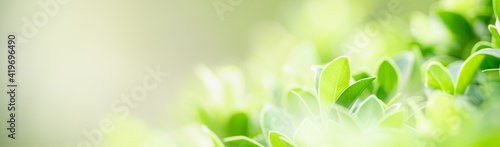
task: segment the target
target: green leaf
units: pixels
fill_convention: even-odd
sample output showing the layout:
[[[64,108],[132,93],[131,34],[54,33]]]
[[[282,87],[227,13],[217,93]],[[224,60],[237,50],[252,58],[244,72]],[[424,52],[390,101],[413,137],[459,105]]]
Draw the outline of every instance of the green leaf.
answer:
[[[493,0],[493,5],[494,13],[497,19],[500,18],[500,1],[498,0]]]
[[[372,77],[368,78],[362,79],[349,86],[340,96],[336,103],[345,107],[348,108],[353,104],[356,99],[364,90],[368,85],[372,83],[372,81],[376,79],[376,77]]]
[[[500,42],[500,36],[497,29],[494,25],[488,25],[488,28],[490,32],[492,35],[492,42],[496,45],[494,46],[500,47],[499,40]]]
[[[487,55],[492,56],[496,58],[500,58],[500,50],[498,49],[483,49],[473,54],[469,57],[466,60],[462,66],[459,73],[457,81],[455,90],[455,94],[460,95],[464,94],[465,91],[468,85],[470,84],[483,60]]]
[[[295,128],[296,126],[291,119],[291,118],[287,117],[288,115],[286,114],[280,109],[272,105],[266,104],[261,112],[260,118],[260,122],[263,134],[267,135],[271,131],[276,131],[284,133],[284,134],[289,136],[293,135],[294,131],[289,128]]]
[[[426,76],[426,84],[431,87],[442,90],[442,91],[450,94],[454,94],[454,84],[450,74],[446,68],[441,64],[438,62],[431,62],[428,67],[427,69]]]
[[[474,34],[471,26],[464,17],[456,13],[452,12],[442,11],[438,11],[437,14],[450,31],[463,42],[467,41],[475,36],[475,34]]]
[[[381,104],[377,97],[373,95],[370,96],[364,100],[355,114],[356,114],[356,116],[361,122],[362,123],[368,126],[371,126],[377,123],[384,115],[384,108],[383,104]]]
[[[227,135],[229,136],[248,135],[248,116],[244,113],[236,113],[230,118],[228,128],[226,129],[227,131]]]
[[[269,131],[269,140],[270,142],[272,147],[293,147],[295,146],[291,140],[286,136],[285,135],[275,131],[271,131],[270,133]]]
[[[374,82],[373,82],[369,84],[368,85],[362,93],[357,97],[367,97],[373,93],[374,89]],[[354,75],[352,75],[352,78],[355,80],[353,81],[358,81],[362,79],[368,78],[372,77],[367,73],[369,72],[367,72],[361,71],[363,72],[360,72]],[[373,77],[375,77],[374,75]]]
[[[377,74],[377,79],[379,83],[379,88],[377,91],[377,97],[384,101],[384,102],[388,102],[389,98],[394,94],[398,86],[398,80],[399,75],[394,62],[389,58],[385,58],[381,63],[378,69]]]
[[[228,137],[223,139],[227,146],[232,147],[239,147],[243,146],[248,147],[264,147],[264,146],[260,144],[256,141],[249,138],[245,136],[235,136],[231,137]]]
[[[321,146],[321,145],[323,142],[322,136],[320,132],[312,122],[308,119],[304,119],[300,126],[298,127],[296,133],[295,131],[294,140],[293,138],[294,144],[295,144],[300,147],[316,147]]]
[[[336,101],[342,92],[349,86],[350,78],[350,69],[349,62],[347,57],[340,57],[327,64],[321,74],[319,85],[319,95],[321,102],[326,104],[329,106]]]
[[[209,135],[209,136],[213,142],[214,146],[215,147],[225,147],[224,145],[217,135],[211,131],[208,127],[204,126],[202,126],[202,130],[205,134]]]
[[[380,124],[379,126],[385,127],[396,128],[401,128],[403,126],[405,118],[405,114],[404,111],[401,111],[394,113],[385,118]]]

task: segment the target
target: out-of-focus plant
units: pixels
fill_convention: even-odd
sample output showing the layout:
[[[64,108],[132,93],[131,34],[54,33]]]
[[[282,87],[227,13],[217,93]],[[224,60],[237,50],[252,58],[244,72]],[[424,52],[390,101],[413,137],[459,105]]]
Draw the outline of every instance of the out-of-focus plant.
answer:
[[[246,70],[234,67],[226,67],[215,73],[203,66],[197,67],[197,72],[208,89],[209,94],[196,105],[198,121],[204,125],[202,130],[210,140],[213,146],[268,146],[279,147],[302,146],[500,146],[500,89],[500,42],[499,28],[500,1],[496,0],[445,0],[438,3],[428,15],[417,13],[413,14],[409,27],[411,34],[397,34],[405,38],[412,38],[407,44],[398,42],[407,47],[402,52],[381,58],[374,68],[363,70],[353,70],[351,58],[347,56],[340,56],[323,66],[318,66],[320,61],[313,41],[298,42],[294,37],[286,38],[286,31],[281,30],[275,35],[281,37],[272,47],[287,48],[293,46],[285,43],[298,44],[287,58],[277,57],[275,62],[269,61],[259,62],[253,59]],[[252,71],[261,69],[258,65],[266,66],[264,71]],[[384,39],[385,44],[394,43],[389,39]]]

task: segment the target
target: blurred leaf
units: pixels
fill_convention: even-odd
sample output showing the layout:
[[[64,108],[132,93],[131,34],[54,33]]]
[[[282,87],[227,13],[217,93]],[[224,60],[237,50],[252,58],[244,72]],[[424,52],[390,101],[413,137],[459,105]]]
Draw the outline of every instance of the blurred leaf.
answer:
[[[407,83],[408,80],[409,82],[409,79],[413,72],[413,70],[415,59],[415,55],[410,51],[401,51],[403,52],[399,53],[393,57],[395,65],[400,69],[400,79],[402,83]],[[404,86],[406,86],[405,84]]]
[[[377,72],[377,79],[379,83],[379,88],[377,91],[377,97],[385,102],[388,102],[390,97],[394,94],[398,86],[399,75],[394,62],[389,58],[385,58],[380,65]]]
[[[320,66],[312,66],[311,68],[315,73],[315,83],[314,81],[315,85],[316,95],[319,95],[319,86],[321,74],[324,68]]]
[[[249,123],[248,116],[244,113],[236,113],[230,118],[228,128],[226,129],[228,137],[229,136],[236,136],[241,135],[243,136],[248,135],[248,121]]]
[[[366,78],[371,77],[365,72],[361,72],[352,76],[355,81],[356,81]]]
[[[485,76],[487,81],[492,82],[499,81],[500,83],[500,68],[494,68],[496,69],[491,69],[483,70],[482,73],[484,73]],[[492,87],[494,86],[490,86],[488,87]]]
[[[473,54],[468,58],[467,59],[462,66],[459,73],[455,90],[455,94],[462,95],[465,91],[468,85],[470,84],[483,60],[487,55],[492,56],[496,58],[500,58],[500,50],[498,49],[483,49]]]
[[[401,128],[404,123],[405,117],[405,115],[404,111],[401,111],[394,113],[385,118],[380,124],[380,126],[385,127],[397,128]]]
[[[287,98],[285,102],[287,110],[292,114],[299,117],[301,120],[306,117],[309,117],[310,119],[314,119],[314,116],[308,104],[296,91],[303,93],[302,89],[296,88],[291,90],[290,90],[287,95]],[[317,101],[317,99],[315,104],[318,105]],[[313,100],[308,100],[311,101],[315,101]]]
[[[304,101],[305,102],[312,113],[314,117],[321,115],[319,110],[320,108],[319,101],[318,97],[317,97],[312,93],[308,91],[306,91],[302,89],[298,90],[294,90]]]
[[[363,102],[360,106],[357,112],[356,111],[356,116],[362,123],[366,125],[371,126],[377,123],[384,115],[384,108],[382,104],[378,100],[376,96],[372,95],[363,101]]]
[[[286,136],[280,133],[275,131],[271,131],[269,134],[269,139],[272,147],[293,147],[295,146],[291,140]]]
[[[308,119],[304,119],[300,126],[298,127],[296,132],[295,133],[294,138],[293,140],[296,145],[300,147],[316,147],[321,146],[321,145],[323,142],[322,136],[320,132],[312,122]]]
[[[399,78],[400,81],[397,83],[407,83],[400,86],[399,87],[399,92],[407,93],[411,95],[419,92],[423,87],[421,77],[419,58],[418,56],[421,56],[419,52],[420,51],[403,51],[393,56],[394,61],[399,69],[400,69]],[[419,48],[414,46],[414,50],[418,50]]]
[[[457,108],[452,96],[451,95],[439,92],[435,92],[437,93],[433,93],[429,99],[428,105],[425,109],[426,115],[432,122],[435,126],[441,129],[446,132],[451,130],[457,123],[455,122],[457,121],[459,117],[457,113]]]
[[[443,66],[447,66],[452,63],[458,60],[459,58],[454,57],[445,55],[438,55],[434,56],[427,60],[426,62],[431,63],[429,62],[435,61],[441,63],[442,63]],[[427,65],[429,64],[423,64],[423,66]],[[428,67],[423,67],[426,68]]]
[[[248,147],[265,147],[254,140],[251,139],[245,136],[234,136],[232,137],[228,137],[223,139],[223,140],[226,144],[229,147],[239,147],[243,146]]]
[[[398,112],[401,107],[402,104],[400,103],[396,103],[392,105],[391,105],[385,110],[385,114],[388,115],[392,114],[396,112]]]
[[[207,111],[204,107],[197,107],[197,113],[199,118],[202,123],[207,125],[210,126],[214,125],[213,119],[214,120],[213,116],[210,114],[208,113],[211,111]]]
[[[269,104],[264,106],[263,110],[261,112],[260,118],[260,122],[263,134],[267,135],[271,131],[276,131],[284,133],[285,135],[289,135],[289,136],[293,135],[294,131],[289,128],[295,128],[295,125],[294,125],[292,120],[280,109],[272,105]]]
[[[427,69],[426,76],[426,81],[427,85],[433,88],[439,89],[450,94],[454,94],[454,85],[453,80],[450,75],[450,74],[445,67],[438,62],[434,62],[430,63]]]
[[[465,61],[459,60],[456,61],[448,65],[447,68],[453,80],[453,83],[457,83],[460,70],[464,62]]]
[[[493,5],[494,13],[497,19],[500,18],[500,1],[498,0],[491,0],[493,1]]]
[[[464,17],[456,13],[452,12],[442,11],[438,11],[437,14],[452,33],[457,37],[463,42],[467,41],[471,39],[475,36],[474,34],[471,26]]]
[[[359,129],[358,123],[355,120],[344,107],[336,106],[334,106],[330,111],[328,118],[329,121],[332,121],[338,124],[343,128],[346,130],[355,131],[359,131],[360,127]]]
[[[497,69],[488,69],[481,71],[485,73],[488,72],[499,72],[499,68],[495,68]]]
[[[212,139],[214,146],[215,147],[224,147],[224,145],[217,135],[211,131],[208,127],[204,126],[202,126],[202,131],[208,135],[210,135],[208,136]]]
[[[372,83],[372,81],[376,79],[376,77],[372,77],[368,78],[362,79],[349,86],[340,96],[337,102],[336,103],[345,107],[348,108],[353,104],[356,99],[364,90],[368,85]]]

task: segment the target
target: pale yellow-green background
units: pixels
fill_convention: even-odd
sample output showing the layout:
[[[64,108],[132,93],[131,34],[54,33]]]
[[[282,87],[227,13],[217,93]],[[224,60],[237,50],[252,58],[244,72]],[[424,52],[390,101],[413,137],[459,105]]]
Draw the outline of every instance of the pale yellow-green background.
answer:
[[[306,40],[316,32],[310,29],[329,30],[324,32],[333,44],[331,50],[355,32],[353,28],[373,20],[372,13],[386,8],[387,0],[329,0],[324,10],[313,11],[320,5],[310,5],[312,0],[245,0],[232,11],[225,14],[225,20],[221,21],[212,5],[213,0],[136,0],[71,0],[68,4],[62,5],[56,16],[50,18],[46,26],[39,29],[38,34],[27,43],[18,45],[18,69],[19,93],[17,101],[17,139],[12,141],[6,137],[7,95],[1,94],[0,107],[1,121],[0,142],[1,146],[39,146],[43,147],[76,146],[77,142],[85,138],[81,130],[97,128],[100,120],[113,115],[110,109],[111,102],[141,83],[143,77],[147,75],[145,67],[159,65],[161,69],[169,74],[163,83],[149,94],[146,100],[140,103],[138,108],[131,109],[131,123],[145,133],[156,132],[168,132],[182,125],[183,119],[187,113],[180,112],[178,107],[187,106],[176,98],[181,87],[186,92],[186,83],[196,83],[197,79],[193,72],[193,67],[201,63],[211,67],[230,65],[240,66],[252,55],[256,54],[252,47],[256,32],[260,27],[272,24],[284,29],[297,40]],[[20,32],[23,17],[30,19],[36,12],[43,11],[38,2],[44,2],[48,0],[0,0],[0,36],[2,36],[0,56],[1,66],[0,73],[6,73],[6,37],[9,32]],[[427,13],[430,1],[419,1],[403,2],[404,10],[398,17],[407,19],[411,12],[418,10]],[[340,52],[327,52],[323,51],[318,52],[327,54],[324,62],[338,56]],[[1,76],[1,91],[6,91],[6,74]]]

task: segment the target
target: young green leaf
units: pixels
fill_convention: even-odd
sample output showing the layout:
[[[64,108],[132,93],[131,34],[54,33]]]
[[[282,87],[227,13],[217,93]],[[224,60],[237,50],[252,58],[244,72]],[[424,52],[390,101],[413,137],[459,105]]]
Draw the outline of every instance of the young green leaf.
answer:
[[[378,101],[376,96],[372,95],[363,101],[363,102],[360,106],[357,112],[356,111],[356,116],[361,122],[362,123],[369,126],[376,124],[384,115],[384,108],[382,104]]]
[[[202,126],[202,130],[205,134],[209,135],[209,136],[213,142],[214,146],[215,147],[225,147],[224,145],[217,135],[211,131],[208,127],[204,126]]]
[[[330,105],[337,100],[341,93],[349,86],[350,78],[350,67],[349,62],[347,57],[339,57],[334,60],[328,64],[326,66],[321,73],[319,85],[319,95],[321,102]]]
[[[229,147],[239,147],[243,146],[248,147],[265,147],[256,141],[249,138],[245,136],[234,136],[232,137],[228,137],[223,139],[223,140],[226,144]]]
[[[269,134],[269,140],[271,144],[272,147],[293,147],[295,146],[291,140],[286,136],[285,135],[275,131],[270,131]]]
[[[328,116],[328,113],[331,108],[332,104],[336,101],[342,92],[349,86],[350,82],[350,68],[349,61],[347,57],[338,57],[328,64],[321,73],[319,85],[319,92],[320,106],[321,112],[324,117]]]
[[[445,67],[438,62],[431,62],[428,67],[427,69],[426,76],[426,84],[431,87],[442,90],[443,91],[450,94],[454,94],[454,84],[450,74]]]
[[[293,138],[294,144],[295,144],[300,147],[316,147],[321,146],[321,145],[323,142],[322,136],[320,131],[316,127],[309,119],[304,119],[304,120],[299,127],[298,126],[296,133],[295,131],[294,140]]]
[[[483,49],[473,54],[468,58],[466,60],[462,66],[459,73],[457,81],[455,90],[455,94],[460,95],[464,94],[465,91],[468,85],[470,84],[483,60],[487,55],[492,56],[496,58],[500,58],[500,50],[498,49]]]
[[[388,102],[389,98],[394,94],[398,86],[399,74],[394,62],[389,58],[385,58],[381,63],[378,69],[377,74],[377,79],[379,83],[379,88],[377,91],[377,97],[384,101],[384,102]]]
[[[372,81],[376,79],[376,77],[372,77],[368,78],[362,79],[351,85],[342,93],[336,103],[345,107],[348,108],[353,104],[356,99],[364,90],[368,85],[372,83]]]
[[[230,118],[227,130],[227,135],[229,136],[248,135],[248,118],[247,114],[243,113],[236,113]]]

